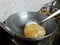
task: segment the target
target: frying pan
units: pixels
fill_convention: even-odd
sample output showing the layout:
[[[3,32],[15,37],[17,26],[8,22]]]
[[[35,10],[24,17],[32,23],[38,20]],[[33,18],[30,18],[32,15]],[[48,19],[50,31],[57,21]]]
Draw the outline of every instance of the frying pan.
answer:
[[[45,29],[46,31],[46,35],[44,37],[40,38],[29,38],[25,37],[24,32],[24,28],[27,22],[30,20],[36,21],[38,23],[42,20],[46,18],[48,16],[44,15],[40,14],[41,13],[33,12],[20,12],[13,14],[9,17],[8,18],[5,22],[6,27],[9,27],[11,29],[6,28],[5,30],[14,37],[16,37],[23,40],[34,41],[38,41],[46,38],[52,35],[56,32],[57,28],[57,25],[54,19],[53,18],[48,20],[48,21],[45,22],[41,24]]]

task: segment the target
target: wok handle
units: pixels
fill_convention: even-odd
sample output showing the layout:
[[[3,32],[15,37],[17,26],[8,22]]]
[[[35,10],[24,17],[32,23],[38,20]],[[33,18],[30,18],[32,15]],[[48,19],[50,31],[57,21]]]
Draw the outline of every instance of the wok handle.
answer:
[[[49,16],[40,22],[42,23],[50,19],[60,13],[60,10],[57,11]]]
[[[5,26],[5,24],[1,22],[0,23],[0,27],[4,29],[7,33],[9,33],[12,37],[13,39],[15,37],[15,33],[11,31],[11,29],[9,27]]]

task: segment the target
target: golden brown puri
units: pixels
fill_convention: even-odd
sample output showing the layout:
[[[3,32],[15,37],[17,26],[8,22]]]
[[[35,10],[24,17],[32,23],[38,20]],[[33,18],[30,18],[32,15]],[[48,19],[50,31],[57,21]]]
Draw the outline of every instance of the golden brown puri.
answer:
[[[43,28],[45,27],[43,27],[38,24],[37,24],[31,23],[33,24],[30,24],[26,26],[25,27],[24,32],[26,37],[31,38],[39,38],[43,37],[46,33],[46,30]]]

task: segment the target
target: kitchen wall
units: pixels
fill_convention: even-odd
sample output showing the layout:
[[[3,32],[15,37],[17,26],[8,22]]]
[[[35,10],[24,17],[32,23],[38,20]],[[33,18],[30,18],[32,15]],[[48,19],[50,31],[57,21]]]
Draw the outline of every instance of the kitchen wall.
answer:
[[[2,22],[6,20],[10,15],[19,11],[36,11],[37,12],[42,6],[43,8],[43,5],[47,3],[53,1],[51,0],[0,0],[0,21]]]

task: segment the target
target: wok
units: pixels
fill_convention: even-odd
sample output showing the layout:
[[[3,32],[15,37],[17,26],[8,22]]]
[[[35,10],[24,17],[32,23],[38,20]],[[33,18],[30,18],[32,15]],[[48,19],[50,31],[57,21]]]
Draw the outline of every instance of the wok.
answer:
[[[44,37],[40,38],[29,38],[25,37],[24,32],[24,28],[27,22],[30,20],[36,21],[38,23],[42,20],[46,18],[48,16],[44,15],[40,14],[41,13],[31,12],[19,12],[14,14],[13,14],[9,17],[8,18],[5,22],[5,25],[11,29],[9,30],[7,30],[7,32],[15,37],[16,37],[23,40],[33,41],[37,41],[47,38],[55,33],[57,29],[57,25],[54,19],[53,18],[48,20],[48,21],[45,22],[41,24],[45,29],[46,31],[46,35]]]

